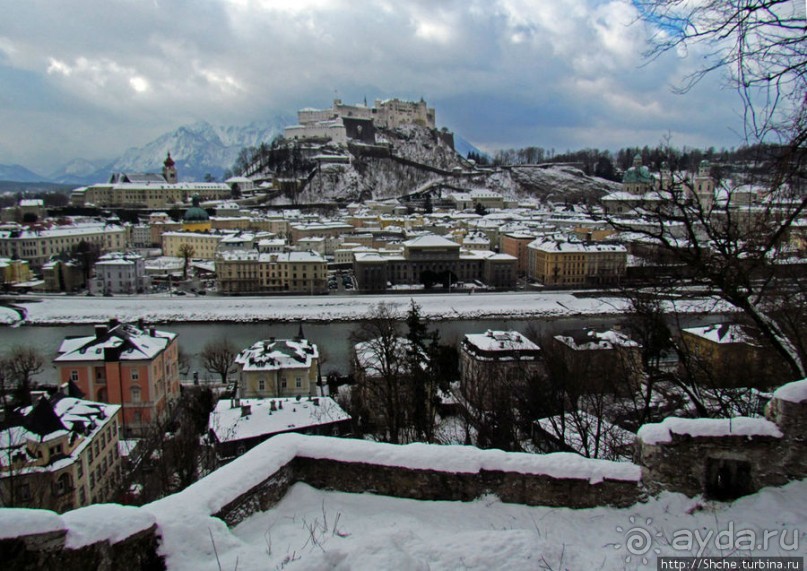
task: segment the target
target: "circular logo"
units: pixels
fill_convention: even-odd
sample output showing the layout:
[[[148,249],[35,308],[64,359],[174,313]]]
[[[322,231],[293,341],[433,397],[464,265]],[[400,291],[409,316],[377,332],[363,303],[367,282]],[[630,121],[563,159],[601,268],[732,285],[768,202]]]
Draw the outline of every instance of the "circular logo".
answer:
[[[624,546],[628,554],[625,558],[625,562],[629,563],[634,556],[641,559],[642,564],[647,565],[649,561],[646,556],[652,551],[658,556],[661,552],[660,548],[654,547],[654,538],[663,536],[659,530],[654,534],[648,529],[653,523],[652,518],[647,518],[644,522],[644,526],[636,525],[636,516],[629,516],[630,527],[626,528],[619,526],[616,527],[616,531],[624,535],[624,542],[615,544],[614,549],[620,549]]]

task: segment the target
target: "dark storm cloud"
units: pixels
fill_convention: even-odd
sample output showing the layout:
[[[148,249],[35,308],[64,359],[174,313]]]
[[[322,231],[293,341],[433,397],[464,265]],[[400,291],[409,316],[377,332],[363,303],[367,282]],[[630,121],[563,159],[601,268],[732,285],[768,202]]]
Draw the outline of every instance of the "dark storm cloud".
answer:
[[[683,144],[737,144],[731,128],[737,129],[736,98],[712,80],[685,96],[671,94],[670,86],[678,83],[696,62],[672,55],[646,65],[641,54],[646,47],[643,27],[633,24],[636,14],[629,0],[555,0],[396,1],[301,0],[119,1],[78,0],[65,2],[30,1],[8,4],[0,28],[0,79],[3,85],[0,113],[0,163],[20,162],[32,167],[51,166],[74,157],[97,158],[115,155],[178,126],[202,119],[218,124],[240,124],[309,106],[327,106],[336,95],[349,103],[388,97],[423,98],[437,107],[438,121],[484,148],[529,145],[564,148],[653,144],[668,130]]]

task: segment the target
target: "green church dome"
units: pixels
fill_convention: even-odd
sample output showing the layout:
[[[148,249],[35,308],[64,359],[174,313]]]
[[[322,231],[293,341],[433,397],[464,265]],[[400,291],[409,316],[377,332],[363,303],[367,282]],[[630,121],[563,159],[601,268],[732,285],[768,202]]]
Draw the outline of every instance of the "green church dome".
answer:
[[[186,211],[183,217],[183,222],[188,223],[192,223],[205,222],[209,221],[209,216],[207,212],[200,207],[200,200],[198,196],[194,196],[192,199],[192,207]]]

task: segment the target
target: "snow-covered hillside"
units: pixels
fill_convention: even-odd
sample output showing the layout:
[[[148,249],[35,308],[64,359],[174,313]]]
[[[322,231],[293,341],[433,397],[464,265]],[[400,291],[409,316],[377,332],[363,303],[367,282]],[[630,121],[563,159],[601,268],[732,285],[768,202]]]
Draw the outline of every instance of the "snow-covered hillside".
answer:
[[[392,130],[378,130],[377,142],[390,146],[393,157],[387,158],[363,152],[354,146],[350,164],[327,164],[310,179],[299,199],[303,203],[329,201],[337,199],[349,200],[398,198],[419,188],[428,183],[439,182],[450,188],[465,191],[483,189],[496,191],[508,198],[536,197],[543,200],[552,199],[561,201],[598,198],[607,193],[622,189],[620,184],[588,176],[578,169],[569,166],[519,167],[504,169],[485,168],[476,169],[440,137],[437,131],[413,125]]]
[[[544,167],[524,166],[511,168],[511,175],[514,182],[525,194],[545,200],[551,199],[557,201],[567,200],[577,202],[591,198],[600,198],[606,194],[622,190],[622,184],[599,178],[587,176],[579,169],[568,166],[553,165]]]

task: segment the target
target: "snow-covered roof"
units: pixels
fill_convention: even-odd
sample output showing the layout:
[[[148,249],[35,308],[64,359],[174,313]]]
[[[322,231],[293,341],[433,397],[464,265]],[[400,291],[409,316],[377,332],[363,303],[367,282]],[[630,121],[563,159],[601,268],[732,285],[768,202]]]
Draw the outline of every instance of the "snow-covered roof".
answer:
[[[318,359],[319,355],[317,346],[306,339],[298,339],[292,340],[283,339],[279,340],[265,340],[256,342],[250,347],[240,352],[234,361],[240,365],[244,371],[265,371],[292,368],[310,368],[314,359]]]
[[[299,430],[310,427],[348,420],[350,416],[330,397],[316,397],[306,399],[286,398],[240,399],[233,401],[226,399],[220,400],[210,416],[209,425],[219,442],[228,442]],[[243,415],[243,407],[248,407],[249,413]],[[232,402],[238,403],[234,408]]]
[[[253,250],[230,250],[218,252],[218,258],[227,261],[251,261],[268,263],[271,262],[317,262],[326,263],[325,259],[320,253],[309,251],[300,251],[269,253],[264,253]]]
[[[554,337],[557,340],[571,348],[577,350],[609,350],[617,347],[636,348],[641,345],[622,333],[613,330],[599,331],[592,329],[585,329],[578,332],[569,332],[564,335],[558,335]]]
[[[108,328],[104,326],[98,326],[96,335],[82,337],[66,338],[61,344],[58,350],[59,355],[55,358],[53,362],[100,361],[104,360],[105,349],[120,349],[120,360],[136,360],[153,359],[177,337],[176,333],[154,330],[143,330],[131,324],[120,323]]]
[[[5,230],[0,232],[0,238],[14,238],[26,240],[65,237],[70,236],[110,232],[120,232],[124,231],[123,227],[114,225],[110,226],[103,223],[91,223],[86,224],[63,226],[55,226],[50,228],[33,230],[27,229],[17,233]]]
[[[573,241],[566,239],[557,239],[553,237],[541,237],[527,245],[530,248],[545,252],[579,253],[583,252],[587,253],[606,252],[626,253],[627,251],[623,245],[592,242]]]
[[[476,334],[465,334],[464,343],[476,350],[486,352],[493,352],[534,351],[540,351],[540,347],[528,339],[522,333],[512,330],[503,331],[497,330],[489,330],[484,333]]]
[[[717,344],[753,344],[754,340],[741,325],[734,323],[722,323],[682,329],[682,331],[687,333],[707,340]]]
[[[486,245],[490,244],[490,240],[484,233],[477,232],[466,235],[463,239],[463,244],[482,244]]]
[[[22,199],[18,202],[20,207],[43,207],[45,202],[41,199]]]
[[[458,248],[461,246],[455,242],[434,234],[425,234],[404,242],[404,246],[409,247],[445,248]]]
[[[45,466],[30,465],[25,467],[25,471],[49,471],[58,470],[72,463],[90,442],[93,436],[102,430],[119,409],[119,405],[97,402],[66,396],[57,395],[54,399],[43,397],[33,405],[18,410],[24,418],[23,425],[10,427],[0,432],[0,466],[7,465],[17,451],[24,453],[29,460],[35,460],[28,457],[25,451],[27,442],[46,442],[73,433],[83,440],[68,454]],[[40,430],[28,421],[37,411],[37,407],[50,407],[52,411],[47,413],[57,419],[58,430]]]

